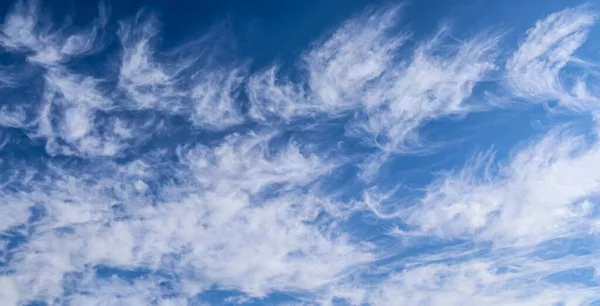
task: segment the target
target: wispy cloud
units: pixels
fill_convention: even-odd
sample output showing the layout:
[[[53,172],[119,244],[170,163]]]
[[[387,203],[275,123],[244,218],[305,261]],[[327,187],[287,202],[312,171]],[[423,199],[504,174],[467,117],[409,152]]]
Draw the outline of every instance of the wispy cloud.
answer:
[[[507,79],[510,87],[516,95],[535,102],[545,103],[558,100],[563,106],[573,109],[585,109],[597,103],[597,98],[588,93],[581,73],[570,77],[565,71],[566,65],[574,63],[586,67],[590,65],[574,57],[574,53],[586,40],[591,27],[596,23],[597,14],[590,11],[586,5],[574,8],[570,8],[551,14],[542,20],[538,21],[534,27],[529,29],[523,42],[509,60],[506,66]],[[567,80],[575,78],[575,85],[569,85]]]
[[[196,83],[191,94],[193,114],[191,117],[194,123],[201,126],[212,127],[220,129],[244,123],[245,119],[241,113],[242,108],[239,99],[241,88],[245,78],[246,70],[244,66],[227,71],[221,70],[206,73],[206,75],[200,75],[195,78]]]
[[[292,143],[269,155],[269,136],[238,136],[231,137],[216,148],[200,147],[180,150],[182,181],[189,186],[183,194],[177,186],[158,188],[164,203],[153,207],[144,194],[150,183],[144,175],[148,170],[126,172],[106,178],[95,176],[73,176],[61,169],[51,181],[34,183],[36,190],[28,194],[13,195],[23,201],[43,200],[43,213],[33,225],[31,237],[25,246],[15,250],[11,264],[15,274],[8,282],[16,287],[21,299],[50,299],[65,294],[61,283],[72,273],[79,271],[85,275],[72,281],[83,286],[87,281],[90,267],[104,265],[124,269],[146,269],[179,278],[177,285],[182,294],[192,296],[215,284],[260,296],[275,290],[308,290],[325,284],[335,279],[339,273],[371,257],[359,247],[353,245],[326,219],[315,219],[324,211],[317,196],[302,191],[302,187],[327,174],[331,167],[314,155],[303,154]],[[14,216],[19,212],[10,207],[6,209]],[[275,186],[283,186],[274,194],[269,194]],[[26,221],[16,217],[11,224]],[[114,205],[114,201],[123,202],[122,207]],[[320,229],[312,224],[326,226]]]
[[[400,151],[418,144],[417,129],[425,122],[441,117],[469,113],[472,109],[466,102],[476,84],[495,68],[495,46],[500,36],[487,34],[462,42],[454,42],[450,37],[450,28],[444,27],[429,40],[419,43],[408,60],[399,57],[404,52],[401,48],[410,36],[410,32],[398,29],[399,6],[385,11],[368,12],[345,23],[330,37],[303,56],[303,67],[307,75],[307,83],[295,84],[278,75],[277,67],[251,78],[248,88],[255,108],[253,113],[258,119],[265,116],[260,112],[275,113],[286,118],[324,114],[331,116],[350,110],[359,114],[358,119],[350,125],[349,133],[361,137],[385,151]]]
[[[507,165],[494,165],[493,155],[480,156],[460,171],[442,176],[433,184],[427,188],[427,193],[420,204],[408,213],[408,222],[420,227],[424,231],[444,237],[476,237],[481,240],[490,240],[497,244],[506,245],[534,245],[548,239],[578,232],[590,232],[590,224],[594,219],[594,201],[598,188],[598,178],[593,166],[600,153],[595,142],[589,143],[584,138],[573,133],[558,130],[552,132],[539,141],[514,153]]]
[[[177,72],[181,67],[175,67],[158,62],[155,58],[153,41],[158,33],[158,20],[152,15],[141,12],[131,19],[120,23],[119,36],[123,50],[119,79],[119,85],[131,98],[135,104],[134,108],[150,108],[157,107],[166,108],[178,108],[176,103],[183,93],[179,93],[175,87]]]
[[[162,46],[159,19],[148,10],[113,23],[102,5],[97,18],[83,28],[50,22],[37,2],[17,2],[1,24],[0,44],[6,52],[23,56],[0,72],[7,85],[0,85],[7,101],[0,106],[0,191],[0,299],[11,306],[26,303],[116,305],[185,305],[202,303],[206,292],[236,292],[220,301],[226,304],[265,301],[273,294],[285,294],[299,303],[331,305],[340,299],[352,304],[393,305],[400,304],[581,305],[598,300],[597,247],[578,253],[562,245],[597,239],[600,223],[597,203],[600,178],[600,149],[596,123],[584,133],[567,124],[553,127],[546,135],[519,144],[507,158],[497,157],[493,150],[484,151],[460,166],[437,172],[433,181],[420,183],[409,197],[398,200],[404,173],[386,174],[387,183],[380,186],[381,175],[391,160],[430,150],[422,127],[448,117],[459,120],[474,112],[491,111],[495,106],[480,92],[500,90],[507,84],[516,97],[536,104],[557,100],[568,110],[590,111],[597,98],[586,73],[593,72],[592,64],[574,57],[597,18],[586,5],[548,15],[529,30],[516,50],[499,50],[501,35],[486,30],[459,40],[446,25],[422,39],[402,23],[402,6],[370,9],[349,19],[307,48],[292,66],[282,63],[254,69],[248,59],[228,59],[215,26],[204,35],[173,46]],[[102,63],[103,70],[73,64],[91,55]],[[574,282],[565,282],[571,273],[584,273]],[[506,64],[497,56],[505,52],[513,54]],[[579,65],[574,73],[565,71],[573,62]],[[328,141],[326,150],[314,140]],[[506,75],[502,82],[489,77]],[[327,130],[323,135],[305,135]]]
[[[559,262],[537,263],[532,264],[524,263],[500,274],[502,267],[495,261],[475,260],[470,262],[455,265],[439,264],[431,264],[415,268],[393,276],[376,289],[369,302],[378,305],[387,305],[395,303],[408,304],[435,305],[445,304],[450,305],[478,304],[495,305],[542,305],[560,303],[567,305],[577,305],[588,304],[598,298],[595,289],[574,285],[554,284],[543,279],[548,271],[557,271],[551,264],[561,265]]]
[[[40,16],[40,3],[36,1],[18,1],[11,12],[6,16],[1,31],[0,43],[9,50],[31,52],[32,54],[27,57],[29,61],[46,65],[51,65],[62,61],[70,57],[84,55],[101,49],[102,32],[108,18],[107,11],[103,5],[99,5],[99,17],[86,29],[69,33],[56,29],[44,16]]]

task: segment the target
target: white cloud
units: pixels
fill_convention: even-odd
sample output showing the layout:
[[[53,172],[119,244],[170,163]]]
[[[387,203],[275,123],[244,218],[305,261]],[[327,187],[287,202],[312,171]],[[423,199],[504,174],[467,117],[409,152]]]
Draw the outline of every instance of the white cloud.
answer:
[[[382,264],[374,268],[378,281],[366,282],[358,278],[336,284],[330,287],[326,293],[317,300],[324,305],[334,305],[333,298],[343,299],[353,305],[394,305],[398,304],[407,305],[473,305],[477,304],[496,305],[587,305],[598,300],[599,296],[595,285],[588,285],[569,278],[584,270],[591,271],[590,281],[595,282],[598,264],[596,252],[584,255],[572,255],[568,249],[559,251],[569,255],[552,258],[541,258],[530,250],[519,251],[511,248],[488,249],[485,245],[468,243],[459,246],[461,251],[445,248],[438,249],[434,254],[410,253],[401,260]]]
[[[388,70],[395,69],[398,49],[408,37],[408,33],[398,33],[392,30],[397,24],[397,17],[400,7],[392,7],[385,11],[369,11],[346,22],[329,37],[304,54],[300,65],[303,70],[303,82],[295,84],[284,76],[280,76],[279,67],[273,67],[250,77],[247,88],[252,104],[251,115],[255,118],[261,120],[279,116],[287,120],[298,117],[322,114],[335,115],[344,111],[360,108],[364,102],[365,92]]]
[[[565,285],[549,283],[541,277],[547,276],[549,271],[555,271],[549,263],[545,263],[542,267],[524,264],[516,270],[498,274],[499,267],[493,261],[476,260],[455,265],[439,264],[431,264],[410,269],[402,273],[396,274],[383,282],[371,296],[369,302],[375,305],[413,304],[418,305],[524,305],[553,305],[559,303],[563,305],[582,305],[591,303],[598,297],[595,289],[582,287],[577,285]]]
[[[461,237],[488,240],[500,245],[530,246],[555,237],[589,231],[589,224],[593,215],[600,179],[600,170],[595,167],[600,159],[600,149],[596,140],[590,143],[580,136],[560,130],[552,132],[539,141],[516,152],[507,164],[492,168],[492,155],[477,159],[459,171],[444,175],[426,189],[427,193],[420,203],[406,212],[406,220],[424,232],[443,237]]]
[[[20,225],[26,222],[30,216],[30,207],[33,206],[33,203],[26,201],[18,201],[21,199],[7,195],[3,195],[4,203],[0,206],[0,210],[4,213],[0,216],[0,231],[4,231],[11,228],[11,227]]]
[[[131,108],[149,108],[158,107],[164,109],[179,107],[176,103],[182,94],[175,89],[176,78],[176,72],[179,67],[170,67],[154,59],[153,40],[158,33],[158,20],[153,16],[140,13],[130,20],[121,22],[119,28],[119,36],[123,50],[119,79],[119,85],[131,98],[134,104]]]
[[[493,60],[494,51],[497,37],[477,37],[472,40],[458,43],[454,45],[448,42],[447,29],[443,29],[434,38],[418,47],[415,51],[411,60],[404,69],[393,71],[371,90],[366,92],[366,99],[368,120],[364,123],[360,122],[356,124],[374,137],[375,142],[386,151],[394,151],[407,145],[407,140],[418,141],[414,138],[418,128],[425,122],[445,116],[464,114],[470,112],[472,107],[465,101],[471,96],[474,86],[486,76],[495,66]],[[378,136],[383,136],[383,141],[375,140]],[[441,48],[445,50],[445,55],[440,55]]]
[[[35,0],[29,1],[17,1],[12,10],[5,18],[1,31],[0,43],[6,48],[13,51],[23,51],[34,52],[27,57],[29,61],[45,65],[52,65],[67,60],[71,57],[92,53],[102,48],[101,42],[102,32],[108,17],[104,6],[99,5],[99,17],[86,29],[69,34],[53,29],[53,25],[48,23],[46,18],[40,15],[40,3]]]
[[[314,111],[314,106],[311,105],[309,98],[301,85],[295,84],[290,81],[283,80],[278,76],[279,72],[278,67],[273,67],[264,71],[251,75],[247,82],[247,93],[252,104],[249,113],[252,118],[262,121],[267,122],[272,119],[281,117],[288,120],[292,118],[308,114]]]
[[[27,117],[25,112],[23,108],[16,107],[12,107],[10,110],[9,107],[4,106],[0,108],[0,124],[1,126],[17,128],[23,127],[26,123]]]
[[[345,235],[322,221],[316,222],[317,215],[324,211],[319,198],[302,190],[321,176],[327,174],[331,166],[314,155],[304,154],[292,144],[277,149],[270,146],[271,136],[239,136],[229,138],[216,148],[200,147],[181,150],[180,177],[190,186],[185,193],[177,192],[178,186],[161,188],[163,201],[155,206],[149,204],[146,197],[139,193],[139,181],[134,178],[145,173],[126,169],[139,168],[139,162],[127,166],[120,175],[104,178],[95,175],[91,185],[86,183],[91,177],[72,176],[60,170],[57,177],[43,185],[45,190],[19,197],[43,199],[45,214],[36,224],[31,240],[16,252],[10,266],[16,272],[10,276],[22,298],[50,299],[63,295],[62,282],[68,273],[80,272],[99,264],[129,269],[142,268],[176,274],[181,278],[179,288],[181,294],[190,297],[213,285],[241,290],[251,295],[262,296],[274,290],[309,290],[329,283],[355,264],[371,259],[368,250],[350,243]],[[123,201],[126,219],[117,220],[111,204],[117,201]],[[194,179],[190,180],[186,172],[192,173]],[[105,297],[109,302],[114,294]],[[132,179],[136,184],[127,185]]]
[[[121,143],[120,133],[107,132],[101,134],[95,116],[98,111],[105,111],[115,107],[110,97],[105,96],[98,88],[100,81],[92,77],[79,75],[57,68],[51,68],[45,76],[46,84],[44,96],[45,103],[40,109],[38,121],[38,131],[31,133],[35,136],[47,137],[49,144],[46,149],[52,154],[101,155],[115,155],[125,145]],[[61,145],[59,141],[65,141],[70,147]]]
[[[37,2],[22,2],[17,2],[12,11],[5,18],[2,30],[3,36],[1,41],[4,46],[13,49],[29,48],[28,49],[34,48],[40,45],[39,39],[33,34],[37,23],[39,7]]]
[[[216,128],[223,128],[239,124],[245,121],[241,113],[241,105],[239,105],[238,94],[236,94],[243,82],[245,73],[243,68],[226,71],[221,70],[213,72],[205,72],[201,71],[196,77],[194,88],[192,90],[191,97],[193,105],[193,113],[191,117],[194,123],[198,125]]]
[[[120,22],[119,36],[123,50],[121,61],[118,87],[124,91],[130,99],[122,105],[129,109],[149,109],[168,113],[188,116],[195,125],[211,129],[222,129],[242,123],[244,119],[241,113],[241,107],[237,100],[241,86],[247,73],[244,63],[227,69],[216,67],[213,62],[214,53],[224,52],[218,49],[221,43],[214,36],[213,31],[223,31],[216,26],[200,38],[190,43],[179,45],[167,50],[159,50],[155,42],[159,29],[158,21],[155,16],[145,12],[140,12],[133,19]]]
[[[573,109],[585,109],[598,103],[598,99],[591,96],[586,88],[585,82],[576,79],[576,84],[572,86],[566,84],[567,75],[565,69],[570,62],[579,65],[588,66],[590,65],[574,57],[574,53],[585,41],[591,28],[597,20],[597,15],[589,10],[587,6],[580,6],[563,10],[549,15],[544,19],[537,22],[535,26],[527,31],[526,37],[517,50],[507,62],[506,69],[508,85],[515,94],[531,101],[545,103],[557,99],[563,106]]]
[[[355,119],[349,127],[348,132],[387,152],[394,152],[418,149],[421,144],[418,135],[418,129],[423,123],[443,117],[466,114],[475,108],[467,103],[477,83],[485,79],[486,75],[496,68],[495,61],[496,46],[499,36],[484,34],[462,42],[455,42],[450,38],[449,29],[444,27],[429,41],[419,42],[408,61],[399,56],[407,51],[401,48],[410,36],[409,32],[398,29],[398,7],[387,11],[370,12],[345,22],[332,36],[306,53],[301,66],[304,70],[306,82],[294,83],[280,73],[277,66],[250,77],[248,91],[252,103],[251,116],[262,121],[277,116],[287,119],[320,115],[336,116],[345,111],[351,111],[356,114]],[[385,162],[384,158],[373,161]]]
[[[293,187],[299,184],[304,185],[331,169],[331,165],[325,164],[315,155],[304,156],[296,146],[285,147],[273,156],[267,155],[268,142],[273,135],[255,135],[251,134],[244,137],[240,135],[232,135],[225,140],[225,144],[215,148],[199,147],[185,153],[182,157],[189,162],[198,175],[197,180],[202,185],[220,184],[215,178],[227,178],[226,182],[236,183],[232,186],[219,185],[224,188],[233,188],[256,193],[266,186],[273,184],[291,183]]]
[[[377,197],[377,180],[344,185],[357,167],[365,179],[376,175],[390,157],[431,148],[420,138],[420,128],[431,121],[491,108],[487,101],[473,101],[476,86],[496,70],[499,36],[486,32],[457,41],[444,26],[428,40],[418,41],[399,24],[400,7],[372,10],[349,20],[301,55],[298,71],[275,65],[252,73],[247,61],[220,63],[213,31],[196,40],[165,49],[159,44],[159,22],[147,11],[119,23],[120,56],[107,59],[106,67],[118,67],[113,75],[70,65],[70,61],[102,50],[107,19],[105,11],[85,29],[72,29],[70,23],[57,29],[41,16],[37,2],[18,2],[3,22],[0,43],[9,52],[24,54],[44,79],[43,98],[0,107],[0,126],[22,129],[35,145],[42,142],[50,156],[21,162],[21,156],[3,155],[1,168],[15,171],[0,177],[0,299],[12,305],[40,299],[51,304],[132,305],[186,305],[208,289],[241,291],[240,296],[223,301],[251,303],[277,291],[300,297],[299,304],[332,304],[335,296],[356,305],[438,304],[545,305],[559,302],[575,306],[597,299],[597,287],[552,281],[553,274],[598,266],[596,250],[587,255],[567,255],[548,260],[536,255],[536,247],[560,238],[596,237],[599,227],[597,200],[600,184],[600,146],[596,135],[578,135],[567,128],[557,128],[537,141],[521,146],[504,162],[497,162],[491,151],[478,155],[462,168],[444,173],[421,189],[425,193],[411,208],[395,201],[396,189]],[[581,109],[595,98],[587,79],[578,75],[570,89],[560,77],[596,18],[585,6],[558,12],[537,23],[505,67],[508,81],[515,94],[530,100],[559,99],[566,107]],[[326,151],[301,135],[303,123],[318,124],[343,123],[344,135],[325,133],[314,138],[350,139],[357,150],[356,157],[338,156],[342,149]],[[424,248],[429,242],[458,243],[456,247]],[[19,243],[6,242],[13,230],[24,236]],[[331,193],[331,182],[336,183],[345,194]]]
[[[396,63],[398,48],[403,45],[409,33],[399,33],[393,29],[397,24],[397,17],[400,6],[388,10],[374,13],[369,12],[344,24],[328,39],[322,44],[305,55],[304,60],[308,74],[308,85],[320,110],[326,112],[337,112],[350,108],[354,108],[362,104],[367,104],[373,101],[362,101],[370,92],[370,86],[377,87],[377,79],[394,68],[400,68],[400,64]]]
[[[18,305],[19,300],[20,302],[18,291],[13,281],[10,277],[2,276],[0,278],[0,298],[8,305]]]
[[[370,88],[386,71],[395,69],[398,49],[408,37],[408,33],[398,33],[392,30],[397,24],[397,16],[401,7],[393,7],[386,11],[369,11],[346,22],[329,37],[304,54],[300,65],[303,71],[302,82],[294,83],[279,72],[279,67],[273,67],[250,77],[247,88],[252,104],[251,115],[256,119],[263,120],[281,117],[287,120],[297,117],[325,114],[332,116],[341,112],[361,108]]]

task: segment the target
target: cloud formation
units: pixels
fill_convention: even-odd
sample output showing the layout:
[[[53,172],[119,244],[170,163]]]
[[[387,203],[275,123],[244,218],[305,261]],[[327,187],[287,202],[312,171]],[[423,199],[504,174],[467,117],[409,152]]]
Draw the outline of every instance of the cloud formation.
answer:
[[[254,304],[334,305],[338,303],[380,305],[587,305],[600,300],[597,275],[598,259],[600,156],[595,109],[594,65],[576,53],[591,34],[597,15],[589,6],[570,7],[535,21],[514,50],[501,50],[503,36],[485,29],[474,35],[458,38],[450,26],[442,26],[427,36],[418,36],[403,21],[403,6],[368,9],[340,24],[305,49],[294,64],[279,63],[253,69],[250,59],[226,59],[223,40],[212,32],[174,46],[162,46],[160,19],[147,9],[125,19],[112,20],[105,5],[99,5],[98,17],[80,28],[70,23],[53,24],[39,2],[18,1],[1,23],[0,46],[15,59],[0,68],[0,89],[7,101],[0,102],[0,265],[0,299],[9,306],[39,302],[49,305],[143,305]],[[467,124],[468,116],[494,113],[499,106],[505,112],[524,111],[490,101],[487,93],[538,104],[559,103],[566,113],[572,112],[576,122],[552,123],[552,127],[507,149],[459,148],[456,154],[474,156],[463,162],[442,163],[431,179],[424,175],[433,159],[445,160],[436,150],[452,150],[427,139],[426,127]],[[414,163],[418,171],[406,171]]]
[[[589,64],[575,57],[574,52],[585,42],[591,27],[597,22],[597,14],[591,11],[584,5],[554,13],[537,22],[534,27],[527,31],[525,39],[506,64],[507,76],[509,87],[519,96],[537,102],[558,101],[566,107],[573,109],[587,109],[598,103],[597,98],[590,93],[584,80],[586,73],[579,73],[571,76],[564,71],[568,64],[577,64],[586,68]],[[570,81],[575,84],[569,85],[569,79],[575,79]]]

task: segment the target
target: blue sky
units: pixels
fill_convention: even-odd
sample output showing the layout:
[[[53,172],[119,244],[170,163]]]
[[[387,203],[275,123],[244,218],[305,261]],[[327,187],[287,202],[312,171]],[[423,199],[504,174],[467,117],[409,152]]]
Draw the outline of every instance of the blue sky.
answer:
[[[596,2],[566,1],[252,1],[121,1],[96,3],[76,1],[23,1],[0,4],[0,255],[0,302],[10,305],[600,305],[600,243],[599,34],[600,5]]]

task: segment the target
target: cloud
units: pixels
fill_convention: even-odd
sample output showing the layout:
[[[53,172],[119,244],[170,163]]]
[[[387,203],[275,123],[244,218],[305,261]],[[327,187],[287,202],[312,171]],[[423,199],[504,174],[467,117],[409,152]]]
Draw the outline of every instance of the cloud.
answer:
[[[375,305],[388,305],[396,303],[404,304],[437,305],[443,304],[450,305],[478,304],[495,305],[550,305],[558,303],[565,305],[579,305],[591,303],[598,297],[594,289],[573,285],[563,285],[549,283],[541,277],[550,270],[554,270],[548,262],[538,266],[525,264],[512,271],[498,274],[499,266],[492,261],[475,260],[470,262],[456,265],[434,264],[418,267],[394,275],[382,283],[368,301]]]
[[[239,102],[239,95],[246,73],[244,67],[225,71],[221,70],[205,73],[207,74],[198,77],[191,94],[191,98],[193,102],[193,114],[191,118],[196,125],[221,129],[243,123],[245,120],[241,112],[241,106]]]
[[[573,55],[585,41],[592,26],[596,23],[597,15],[585,6],[570,8],[551,14],[536,23],[534,27],[527,31],[525,39],[506,64],[506,70],[508,85],[515,95],[536,102],[546,103],[555,100],[559,101],[565,107],[572,109],[586,109],[592,107],[598,102],[596,97],[591,96],[579,72],[575,78],[575,85],[568,85],[569,76],[564,69],[570,64],[576,64],[585,68],[591,65],[578,59]]]
[[[315,108],[310,102],[310,98],[303,87],[303,84],[296,84],[279,76],[279,67],[271,67],[271,68],[261,72],[253,74],[248,78],[246,91],[251,102],[250,116],[256,120],[268,122],[274,119],[281,118],[289,120],[295,117],[301,117],[313,113]]]
[[[177,298],[160,298],[161,288],[159,283],[151,280],[136,280],[133,284],[118,277],[114,277],[104,280],[99,280],[92,278],[85,281],[81,286],[82,291],[90,292],[86,294],[76,294],[64,300],[69,303],[74,304],[97,305],[120,305],[125,304],[138,306],[152,304],[167,306],[188,305],[185,299]],[[95,289],[101,287],[105,289],[99,291]]]
[[[402,182],[412,181],[412,174],[385,167],[392,158],[409,163],[434,147],[423,135],[425,125],[452,117],[458,125],[467,114],[494,110],[483,91],[497,92],[501,84],[490,76],[505,74],[513,95],[534,103],[557,99],[569,110],[588,111],[596,95],[586,74],[564,72],[572,62],[592,71],[591,64],[573,57],[597,17],[585,6],[564,10],[537,22],[505,66],[499,63],[499,34],[484,30],[464,39],[455,39],[450,28],[442,25],[433,35],[419,38],[401,23],[402,6],[366,10],[333,29],[306,49],[292,67],[284,62],[254,69],[250,59],[237,59],[229,50],[218,24],[199,37],[169,46],[161,45],[160,21],[148,9],[117,23],[115,34],[103,5],[97,18],[82,29],[68,23],[57,26],[45,17],[38,2],[18,2],[7,15],[1,28],[0,45],[11,54],[22,55],[15,65],[3,66],[8,86],[0,85],[8,101],[0,106],[0,173],[0,299],[10,304],[28,303],[114,305],[184,305],[202,303],[209,292],[223,293],[222,303],[271,302],[272,296],[285,295],[299,304],[333,305],[340,299],[354,305],[437,304],[543,305],[557,303],[576,306],[597,300],[597,250],[586,244],[585,253],[563,246],[597,238],[600,147],[595,125],[584,133],[567,125],[554,127],[548,134],[521,144],[505,159],[485,150],[462,165],[436,173],[432,182],[416,178],[408,200],[398,200]],[[92,59],[105,70],[77,64]],[[382,185],[382,169],[391,174]]]
[[[113,101],[98,89],[100,81],[92,77],[79,75],[57,68],[51,68],[45,76],[46,85],[44,96],[44,103],[39,114],[37,132],[31,134],[37,137],[44,137],[48,140],[47,150],[52,154],[62,154],[69,155],[74,154],[110,156],[114,155],[125,146],[119,134],[120,129],[114,132],[109,130],[103,133],[96,118],[97,112],[110,110],[115,107]],[[115,126],[115,128],[122,128],[122,126]],[[62,146],[63,141],[67,144]]]
[[[182,161],[178,171],[192,174],[180,176],[189,186],[186,193],[176,192],[177,186],[160,188],[162,203],[156,206],[149,205],[148,198],[138,189],[141,181],[148,190],[156,178],[140,176],[151,169],[138,172],[139,164],[124,168],[111,178],[101,175],[116,172],[107,169],[91,177],[73,176],[61,169],[51,181],[35,184],[40,190],[17,196],[29,199],[38,198],[43,201],[44,213],[36,223],[26,245],[14,251],[11,267],[14,272],[11,279],[22,299],[50,299],[64,295],[62,284],[70,273],[90,273],[89,268],[101,265],[124,269],[144,269],[177,276],[181,295],[192,296],[216,284],[225,288],[234,288],[252,295],[262,296],[274,290],[309,290],[326,284],[355,264],[369,259],[369,254],[351,244],[344,235],[316,218],[324,211],[318,198],[301,190],[329,171],[330,167],[314,155],[303,154],[293,144],[285,145],[270,155],[269,136],[243,137],[239,135],[229,138],[216,148],[200,147],[180,150]],[[123,202],[123,212],[115,211],[114,202]],[[312,221],[326,227],[311,226]]]
[[[32,62],[44,65],[50,65],[67,60],[71,57],[88,54],[100,50],[102,46],[101,41],[103,28],[108,20],[107,12],[105,6],[99,5],[99,17],[91,23],[88,29],[66,33],[60,30],[53,30],[51,24],[44,18],[40,16],[40,2],[35,1],[17,1],[12,10],[5,18],[1,31],[0,44],[11,51],[22,51],[31,52],[27,59]]]
[[[393,7],[388,10],[365,14],[345,23],[330,37],[323,43],[306,54],[303,59],[308,73],[308,85],[321,111],[328,112],[338,112],[350,108],[355,108],[363,103],[367,104],[373,101],[361,101],[363,95],[368,97],[369,90],[368,86],[377,87],[377,81],[386,71],[393,70],[397,64],[395,54],[407,39],[410,34],[394,31],[393,27],[397,25],[397,16],[401,7]]]
[[[459,43],[455,45],[448,43],[448,29],[443,28],[435,37],[417,47],[411,60],[404,69],[392,70],[381,82],[365,93],[367,120],[356,124],[358,129],[372,135],[374,142],[385,151],[394,151],[411,146],[410,141],[418,143],[417,129],[424,123],[445,116],[462,115],[472,111],[473,106],[466,103],[476,84],[484,79],[487,74],[495,68],[494,59],[494,50],[498,37],[477,37],[472,40]],[[446,51],[440,57],[441,47]]]
[[[263,119],[267,116],[280,116],[287,119],[321,113],[332,115],[348,110],[359,108],[362,102],[361,97],[371,82],[375,82],[387,69],[394,65],[394,54],[407,38],[408,34],[392,32],[392,28],[396,25],[397,17],[400,7],[391,7],[391,9],[365,13],[346,22],[329,37],[304,54],[301,64],[306,79],[305,83],[294,84],[279,75],[278,67],[274,67],[251,77],[248,83],[248,90],[253,106],[251,113],[256,119]]]
[[[154,16],[140,12],[132,20],[121,22],[119,28],[119,36],[123,50],[119,79],[119,85],[131,98],[135,104],[134,108],[147,108],[158,107],[165,108],[178,106],[172,102],[177,100],[181,94],[174,88],[176,75],[178,67],[170,67],[154,60],[154,55],[152,41],[158,33],[158,21]]]
[[[155,42],[159,31],[159,23],[155,16],[145,11],[141,11],[134,18],[120,22],[118,35],[123,49],[120,67],[118,88],[125,92],[130,99],[124,106],[129,109],[137,109],[141,110],[152,109],[172,114],[188,116],[195,125],[205,128],[218,130],[241,124],[244,120],[238,100],[241,87],[247,73],[245,64],[227,66],[227,68],[215,65],[216,54],[226,52],[224,44],[217,35],[226,36],[227,30],[216,24],[202,37],[168,50],[159,50]]]
[[[408,59],[399,56],[408,52],[402,48],[410,37],[410,32],[399,28],[398,17],[402,7],[392,7],[387,10],[369,11],[346,22],[331,35],[303,55],[301,65],[304,81],[293,83],[290,78],[280,73],[280,68],[276,66],[249,77],[247,89],[251,104],[250,116],[260,121],[272,121],[278,117],[288,121],[294,118],[320,117],[335,118],[350,113],[353,118],[346,127],[346,133],[384,152],[368,160],[363,166],[364,178],[370,179],[389,158],[390,154],[427,150],[419,134],[419,128],[426,123],[441,118],[453,116],[463,116],[473,111],[486,108],[484,104],[467,103],[475,86],[495,70],[496,45],[501,36],[493,33],[483,33],[468,40],[457,42],[453,40],[448,27],[443,27],[430,40],[416,43],[416,47]]]
[[[444,175],[427,188],[427,193],[419,205],[407,214],[408,222],[427,232],[444,237],[467,237],[482,240],[489,240],[501,245],[534,245],[548,239],[578,232],[587,233],[590,229],[590,223],[594,218],[595,202],[599,172],[595,171],[593,166],[600,157],[597,141],[589,142],[581,136],[560,129],[552,132],[537,142],[514,153],[507,165],[493,166],[493,155],[485,155],[474,160],[460,171]]]
[[[18,128],[23,126],[26,122],[26,114],[23,109],[18,107],[14,107],[13,109],[9,109],[9,107],[4,106],[0,108],[0,125],[5,127],[9,127]]]

